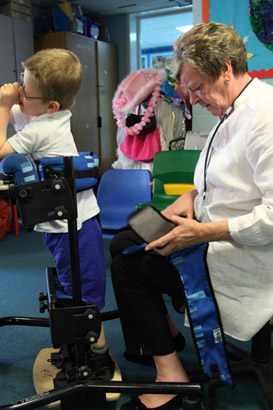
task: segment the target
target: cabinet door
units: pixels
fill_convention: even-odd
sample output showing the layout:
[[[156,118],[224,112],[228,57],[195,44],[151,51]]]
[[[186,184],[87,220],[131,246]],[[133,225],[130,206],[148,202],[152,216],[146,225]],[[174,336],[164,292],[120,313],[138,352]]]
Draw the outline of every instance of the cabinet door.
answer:
[[[101,127],[99,130],[100,135],[101,157],[101,167],[103,171],[110,168],[116,157],[116,139],[117,129],[115,121],[113,117],[112,108],[112,100],[118,84],[118,73],[117,46],[106,42],[97,41],[98,78],[98,91],[99,111],[99,115],[101,118]]]
[[[72,109],[72,132],[79,151],[92,151],[100,156],[99,148],[97,119],[98,114],[96,83],[96,66],[95,41],[92,39],[71,33],[67,33],[67,48],[76,54],[80,60],[83,68],[83,78],[81,88],[77,96],[75,105]]]
[[[2,84],[11,82],[12,83],[16,81],[16,76],[15,55],[14,42],[12,22],[12,18],[6,16],[0,15],[0,45],[1,53],[0,76],[0,84]]]
[[[32,24],[18,19],[13,19],[14,34],[15,54],[15,60],[17,75],[17,82],[20,78],[20,74],[22,71],[22,63],[34,54],[34,50],[33,31]]]

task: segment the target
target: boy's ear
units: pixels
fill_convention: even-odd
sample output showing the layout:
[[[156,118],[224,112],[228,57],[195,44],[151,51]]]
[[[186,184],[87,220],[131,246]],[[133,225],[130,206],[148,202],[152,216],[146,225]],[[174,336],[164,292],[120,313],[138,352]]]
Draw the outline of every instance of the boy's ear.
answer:
[[[49,114],[53,114],[59,111],[60,107],[60,103],[56,101],[50,101],[47,108],[47,111]]]

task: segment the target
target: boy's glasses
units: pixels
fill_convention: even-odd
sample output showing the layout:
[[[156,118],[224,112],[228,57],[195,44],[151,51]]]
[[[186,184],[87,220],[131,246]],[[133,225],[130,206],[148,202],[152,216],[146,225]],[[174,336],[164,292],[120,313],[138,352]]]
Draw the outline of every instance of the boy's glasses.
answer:
[[[22,89],[25,99],[30,100],[46,100],[50,101],[50,99],[42,97],[36,97],[28,96],[25,91],[24,78],[24,72],[23,72],[21,73],[20,74],[20,85]]]

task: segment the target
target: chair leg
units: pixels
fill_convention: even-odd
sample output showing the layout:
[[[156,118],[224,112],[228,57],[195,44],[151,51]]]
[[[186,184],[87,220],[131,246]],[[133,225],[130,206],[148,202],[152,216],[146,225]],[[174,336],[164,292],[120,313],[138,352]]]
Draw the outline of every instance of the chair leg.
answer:
[[[252,348],[250,353],[227,342],[227,350],[230,361],[231,373],[234,375],[247,373],[256,375],[267,400],[270,410],[273,410],[273,350],[271,347],[271,327],[269,322],[252,338]]]

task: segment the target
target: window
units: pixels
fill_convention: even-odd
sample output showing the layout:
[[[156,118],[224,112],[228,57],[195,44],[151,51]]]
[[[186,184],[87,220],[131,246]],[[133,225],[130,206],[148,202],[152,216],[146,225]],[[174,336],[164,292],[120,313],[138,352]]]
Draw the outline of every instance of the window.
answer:
[[[152,17],[139,17],[140,41],[140,46],[141,68],[147,68],[158,69],[162,68],[171,69],[171,62],[173,54],[173,45],[176,39],[184,32],[190,29],[193,23],[193,14],[191,8],[187,7],[184,11],[180,11],[175,13],[156,15]],[[180,30],[176,29],[180,26]]]

